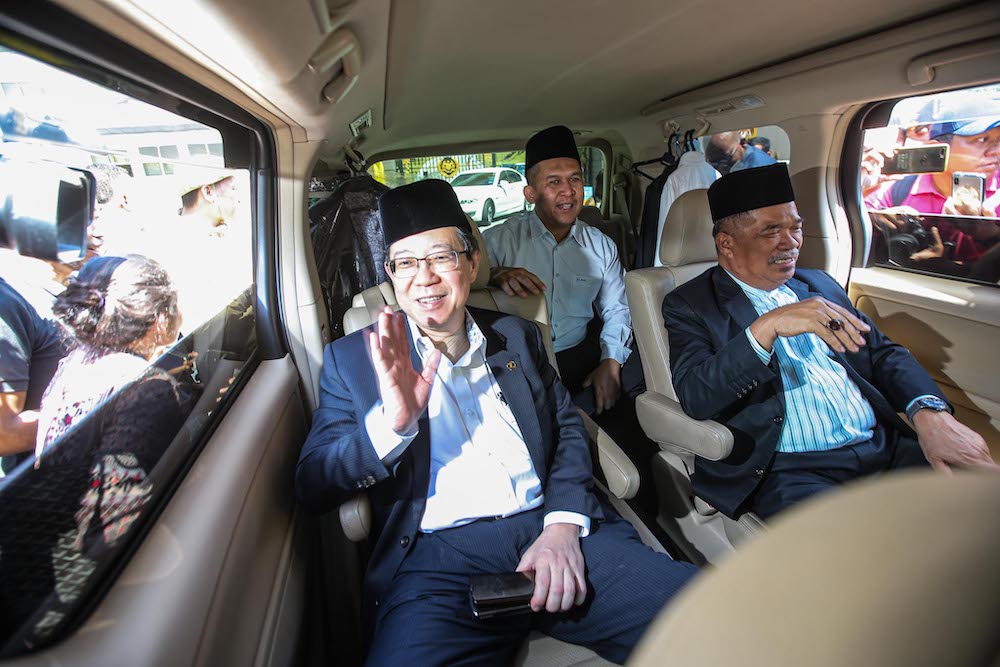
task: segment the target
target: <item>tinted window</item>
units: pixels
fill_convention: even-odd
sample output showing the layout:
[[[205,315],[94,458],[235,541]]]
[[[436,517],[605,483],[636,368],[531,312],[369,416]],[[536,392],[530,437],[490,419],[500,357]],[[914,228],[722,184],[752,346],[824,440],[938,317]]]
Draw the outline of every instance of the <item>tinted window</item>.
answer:
[[[866,129],[860,176],[860,188],[873,233],[870,264],[925,272],[994,284],[1000,279],[1000,223],[997,216],[1000,205],[1000,86],[995,85],[904,99],[894,104],[887,127]]]
[[[750,128],[707,135],[699,139],[707,161],[723,175],[735,170],[763,166],[777,162],[788,162],[790,158],[790,144],[787,134],[779,126],[765,126],[758,128]],[[675,153],[680,154],[679,148]]]
[[[39,413],[37,432],[18,441],[17,453],[4,458],[0,494],[0,655],[13,655],[56,641],[75,622],[169,491],[219,409],[237,393],[229,387],[237,374],[246,374],[255,348],[249,171],[222,168],[223,136],[217,129],[116,92],[140,90],[128,81],[107,89],[10,50],[0,49],[0,78],[23,83],[0,117],[0,165],[5,175],[0,186],[15,211],[0,222],[0,319],[14,326],[2,327],[0,392],[18,392],[17,373],[28,373],[27,394],[38,401],[23,408]],[[42,378],[34,370],[33,344],[40,332],[58,336],[61,364]],[[94,210],[83,204],[89,197],[67,197],[64,185],[73,180],[87,191]],[[205,161],[192,160],[191,146],[207,146]],[[19,215],[26,201],[35,206],[33,216]],[[68,181],[53,181],[54,168]]]
[[[479,172],[477,173],[466,173],[457,175],[451,182],[453,187],[472,186],[476,186],[493,185],[495,174],[492,172]]]

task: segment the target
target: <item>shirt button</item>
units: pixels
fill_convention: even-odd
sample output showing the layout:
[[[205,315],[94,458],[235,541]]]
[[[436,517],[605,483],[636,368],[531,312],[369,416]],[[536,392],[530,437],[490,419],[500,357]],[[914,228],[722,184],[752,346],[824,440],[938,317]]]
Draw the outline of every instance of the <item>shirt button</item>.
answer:
[[[474,417],[475,415],[474,411],[468,408],[465,412],[466,416],[470,418]]]
[[[755,476],[759,478],[763,477],[765,473],[765,469],[759,468],[755,470]]]
[[[364,482],[364,486],[366,487],[370,487],[376,484],[376,479],[371,475],[370,475],[365,478]]]
[[[773,422],[776,424],[781,424],[783,421],[783,417],[779,415],[773,418]]]
[[[558,273],[555,273],[555,277],[560,277],[560,273],[556,272]]]
[[[403,536],[400,541],[400,545],[402,548],[406,548],[410,542],[410,538],[407,536]]]

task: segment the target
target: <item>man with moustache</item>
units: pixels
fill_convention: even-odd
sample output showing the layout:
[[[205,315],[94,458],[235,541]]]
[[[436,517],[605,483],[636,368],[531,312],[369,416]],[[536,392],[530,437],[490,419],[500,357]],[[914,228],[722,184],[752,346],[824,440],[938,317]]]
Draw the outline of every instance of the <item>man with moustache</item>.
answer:
[[[697,459],[692,482],[695,493],[731,517],[750,510],[766,518],[813,495],[859,477],[903,467],[930,465],[939,470],[977,466],[997,468],[982,437],[956,420],[941,391],[907,350],[886,338],[864,314],[854,308],[841,286],[823,271],[795,268],[804,235],[786,165],[779,164],[727,174],[713,184],[708,192],[719,264],[665,296],[662,312],[668,333],[673,383],[683,409],[691,418],[719,420],[732,431],[735,442],[731,455],[720,462]],[[897,416],[905,412],[914,429]]]
[[[445,181],[425,180],[386,192],[378,202],[387,253],[386,268],[402,313],[386,308],[374,326],[335,341],[325,349],[319,405],[295,472],[297,498],[310,511],[328,511],[365,488],[372,503],[372,548],[364,583],[363,614],[372,635],[366,665],[510,664],[518,646],[532,629],[571,643],[586,645],[608,659],[622,664],[657,611],[697,570],[644,547],[634,529],[594,495],[588,439],[578,413],[547,358],[538,327],[515,316],[465,307],[481,255],[453,189]],[[528,614],[483,620],[474,617],[469,602],[469,576],[517,571],[532,573],[534,590]]]

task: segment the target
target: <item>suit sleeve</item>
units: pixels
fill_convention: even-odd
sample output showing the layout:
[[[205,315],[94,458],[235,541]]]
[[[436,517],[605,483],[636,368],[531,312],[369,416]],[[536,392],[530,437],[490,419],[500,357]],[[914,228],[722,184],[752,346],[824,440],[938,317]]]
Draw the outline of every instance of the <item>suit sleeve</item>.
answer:
[[[942,392],[927,372],[906,348],[894,342],[882,333],[868,316],[855,308],[841,286],[830,276],[824,272],[820,275],[825,284],[822,289],[824,294],[836,294],[835,300],[841,305],[847,308],[872,328],[866,335],[866,349],[870,359],[872,368],[872,383],[883,395],[897,412],[903,412],[912,400],[920,396],[931,395],[946,400]]]
[[[763,364],[742,332],[717,349],[712,342],[712,336],[706,323],[683,298],[672,292],[665,297],[662,310],[670,347],[670,363],[673,385],[680,403],[686,414],[697,420],[714,419],[739,401],[757,384],[772,381],[777,375],[776,363],[773,358],[769,364]]]
[[[550,453],[547,475],[544,481],[544,506],[546,514],[559,511],[572,512],[590,517],[592,521],[602,519],[603,515],[593,492],[593,471],[588,437],[576,408],[568,392],[562,384],[547,358],[539,329],[533,325],[529,325],[533,338],[532,354],[536,364],[556,423],[557,435],[554,441],[554,451]]]
[[[352,396],[338,366],[333,343],[325,348],[323,368],[320,384],[320,404],[313,416],[312,427],[301,452],[295,474],[295,489],[298,500],[306,509],[316,512],[328,511],[361,490],[389,478],[390,473],[375,450],[362,420],[358,418]]]

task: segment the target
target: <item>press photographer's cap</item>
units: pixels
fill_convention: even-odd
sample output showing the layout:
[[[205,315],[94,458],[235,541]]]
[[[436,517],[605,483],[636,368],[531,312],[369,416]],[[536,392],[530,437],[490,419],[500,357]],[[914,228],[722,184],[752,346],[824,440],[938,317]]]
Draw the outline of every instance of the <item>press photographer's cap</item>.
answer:
[[[952,93],[944,93],[937,97],[932,106],[932,117],[935,122],[929,126],[929,137],[933,139],[945,135],[972,136],[984,133],[1000,125],[1000,104],[977,93],[968,91],[960,91]]]

